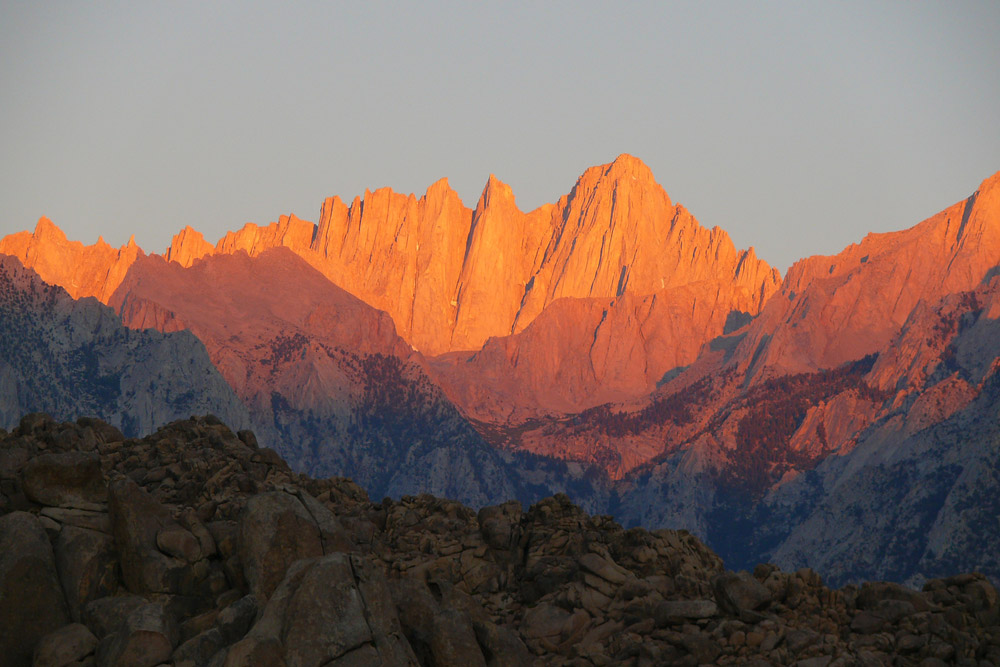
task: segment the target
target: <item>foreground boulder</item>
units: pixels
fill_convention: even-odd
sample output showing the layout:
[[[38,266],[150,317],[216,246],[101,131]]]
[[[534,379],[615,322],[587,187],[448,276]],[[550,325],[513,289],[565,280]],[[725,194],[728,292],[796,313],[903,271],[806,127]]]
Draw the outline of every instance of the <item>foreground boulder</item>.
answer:
[[[56,631],[42,638],[37,645],[34,655],[34,667],[64,667],[84,660],[89,656],[93,654],[98,645],[98,640],[84,624],[74,623],[63,627]]]
[[[103,479],[100,457],[94,452],[68,451],[64,452],[44,454],[33,459],[23,470],[24,490],[28,498],[40,504],[61,507],[74,507],[84,509],[100,509],[99,504],[107,500],[107,488]]]
[[[13,512],[0,517],[0,658],[13,664],[29,664],[35,647],[41,638],[69,622],[65,599],[60,585],[51,543],[39,519],[33,514],[26,512]]]
[[[328,665],[335,667],[350,665],[417,665],[416,659],[402,632],[383,574],[361,557],[344,554],[333,554],[322,558],[298,560],[289,570],[246,638],[231,648],[224,664],[228,667],[240,667],[281,661],[289,665]]]
[[[128,477],[119,477],[110,484],[110,515],[116,543],[120,549],[122,574],[126,586],[134,593],[185,593],[189,571],[187,564],[200,558],[201,554],[197,539],[173,520],[170,511]]]
[[[103,650],[99,656],[100,664],[118,667],[154,667],[169,660],[177,641],[177,632],[174,619],[161,604],[147,603],[138,606],[129,614],[116,632],[108,637],[102,645]]]
[[[331,511],[303,491],[294,490],[263,493],[248,499],[239,522],[239,553],[247,582],[252,592],[261,600],[267,600],[290,566],[299,559],[319,556],[329,553],[352,550],[353,545]]]
[[[0,433],[0,660],[5,665],[170,665],[177,666],[405,665],[448,666],[731,664],[874,665],[1000,664],[1000,598],[992,581],[972,572],[929,581],[921,592],[881,581],[831,591],[813,571],[784,572],[772,565],[760,564],[751,572],[727,572],[718,556],[687,531],[624,529],[608,517],[589,516],[562,494],[525,509],[515,502],[474,511],[454,501],[424,495],[372,503],[358,486],[346,479],[315,480],[293,472],[272,451],[255,447],[250,433],[235,434],[211,416],[175,422],[145,438],[125,440],[93,419],[63,425],[33,414],[12,434]],[[78,460],[81,475],[59,466]]]

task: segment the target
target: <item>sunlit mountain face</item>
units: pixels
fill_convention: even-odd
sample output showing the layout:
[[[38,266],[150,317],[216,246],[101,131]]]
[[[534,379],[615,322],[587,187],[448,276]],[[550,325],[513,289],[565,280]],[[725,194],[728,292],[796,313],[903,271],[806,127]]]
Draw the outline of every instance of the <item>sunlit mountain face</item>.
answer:
[[[512,189],[491,176],[474,208],[467,208],[443,179],[418,197],[380,188],[348,203],[335,196],[323,202],[317,224],[289,215],[267,226],[247,225],[212,244],[190,226],[180,231],[164,254],[148,254],[131,242],[119,249],[70,241],[51,221],[1,239],[4,340],[0,413],[11,430],[25,412],[46,411],[61,419],[95,414],[138,436],[189,413],[214,412],[235,429],[248,427],[296,469],[316,476],[349,475],[375,497],[431,492],[478,507],[515,499],[530,503],[562,490],[590,512],[611,514],[623,524],[688,529],[704,539],[734,568],[769,560],[787,568],[812,567],[836,584],[871,578],[917,583],[964,569],[1000,575],[995,499],[1000,496],[997,371],[1000,354],[1000,173],[984,181],[970,197],[904,231],[869,235],[836,255],[805,257],[781,275],[749,249],[739,250],[721,228],[707,229],[666,193],[640,159],[624,155],[583,173],[570,193],[529,213],[518,209]]]

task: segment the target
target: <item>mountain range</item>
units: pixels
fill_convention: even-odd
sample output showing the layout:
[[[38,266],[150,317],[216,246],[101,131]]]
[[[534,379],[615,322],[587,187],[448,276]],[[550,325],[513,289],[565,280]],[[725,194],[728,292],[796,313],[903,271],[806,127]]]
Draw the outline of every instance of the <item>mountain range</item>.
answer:
[[[214,412],[235,428],[249,426],[297,470],[354,477],[374,497],[430,492],[479,506],[515,498],[527,503],[562,490],[590,512],[611,514],[627,525],[690,529],[735,568],[769,560],[788,570],[810,565],[835,585],[872,577],[914,583],[962,570],[978,570],[1000,580],[1000,380],[996,374],[1000,358],[1000,173],[986,179],[970,197],[906,230],[868,236],[836,255],[805,258],[781,275],[749,249],[738,251],[723,229],[707,229],[667,195],[641,160],[625,155],[584,172],[567,196],[527,213],[518,210],[511,189],[491,175],[474,210],[466,207],[443,179],[418,197],[380,189],[346,203],[335,196],[323,202],[317,224],[288,215],[267,226],[248,224],[211,244],[189,226],[179,232],[163,255],[147,254],[132,241],[120,248],[72,242],[45,217],[31,231],[0,238],[4,340],[21,339],[2,350],[1,426],[12,429],[21,413],[42,409],[61,419],[92,413],[143,434],[183,410]],[[173,406],[183,387],[199,396]],[[90,356],[74,371],[82,344]],[[135,379],[156,377],[154,390]]]

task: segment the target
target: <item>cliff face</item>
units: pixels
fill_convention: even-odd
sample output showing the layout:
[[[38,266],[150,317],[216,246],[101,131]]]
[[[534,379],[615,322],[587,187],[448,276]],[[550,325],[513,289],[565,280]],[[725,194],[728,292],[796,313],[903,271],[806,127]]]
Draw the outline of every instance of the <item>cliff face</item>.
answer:
[[[482,288],[475,292],[477,300],[468,308],[460,305],[458,335],[474,343],[513,317],[512,335],[489,338],[475,355],[447,355],[435,363],[436,377],[454,401],[473,418],[492,423],[515,424],[547,414],[577,412],[606,402],[631,400],[651,392],[668,370],[693,363],[702,345],[723,332],[730,315],[756,315],[780,281],[777,272],[755,257],[753,250],[737,251],[725,231],[704,229],[683,207],[673,205],[643,162],[623,154],[613,164],[587,169],[572,191],[548,211],[541,209],[526,217],[547,215],[549,225],[502,226],[516,230],[525,247],[514,247],[521,264],[510,262],[510,242],[478,243],[482,237],[473,234],[468,257],[473,279],[483,266]],[[508,275],[517,286],[525,279],[523,293],[515,289],[504,301],[518,306],[505,309],[489,303],[500,291],[512,288],[488,277]],[[493,206],[514,211],[511,198],[483,196],[477,214],[497,198],[506,203]],[[483,248],[493,249],[494,263],[482,263]],[[544,239],[544,250],[533,252],[529,239]],[[461,325],[463,307],[474,327]],[[491,181],[487,194],[500,189]],[[500,321],[489,326],[490,316]]]
[[[869,236],[835,256],[806,258],[792,267],[779,288],[776,273],[749,251],[737,251],[721,230],[706,230],[667,197],[641,162],[625,155],[587,171],[568,196],[529,213],[519,212],[510,189],[492,176],[474,210],[466,209],[443,180],[418,199],[379,189],[353,201],[326,200],[318,226],[290,215],[264,227],[248,225],[212,246],[190,227],[178,234],[165,258],[143,256],[137,248],[71,244],[49,223],[3,240],[3,247],[72,288],[110,301],[132,327],[193,331],[204,343],[212,361],[250,410],[262,440],[274,444],[296,467],[322,474],[349,471],[377,495],[432,491],[478,504],[513,496],[530,500],[563,486],[594,511],[611,511],[628,523],[691,528],[734,562],[770,558],[790,567],[819,563],[840,582],[871,575],[913,581],[960,566],[1000,573],[990,547],[1000,536],[970,525],[992,521],[1000,460],[996,459],[1000,314],[1000,173],[984,181],[973,196],[908,230]],[[851,558],[835,549],[829,534],[853,549]]]
[[[436,183],[419,199],[382,189],[367,193],[347,206],[337,196],[324,201],[317,226],[289,215],[265,227],[250,224],[222,238],[211,253],[230,253],[243,250],[253,255],[278,245],[290,248],[336,284],[392,317],[402,338],[427,355],[481,348],[488,338],[519,332],[528,326],[550,302],[563,297],[604,298],[631,295],[646,296],[668,288],[709,280],[727,282],[746,304],[746,311],[756,314],[781,277],[750,251],[737,251],[725,231],[703,229],[683,207],[674,206],[642,161],[624,154],[613,163],[586,170],[568,196],[528,213],[520,212],[510,188],[491,175],[475,210],[466,209],[444,179]],[[173,241],[166,258],[186,266],[210,252],[201,236],[185,229]]]
[[[471,418],[484,422],[515,425],[549,415],[571,414],[606,403],[634,400],[651,393],[669,371],[692,364],[704,343],[722,333],[734,316],[755,308],[756,295],[735,289],[730,282],[707,280],[663,289],[642,297],[628,293],[612,298],[561,298],[552,302],[525,330],[511,336],[490,338],[479,352],[442,355],[430,361],[433,376]]]
[[[488,339],[523,331],[550,303],[561,298],[613,298],[628,295],[643,297],[671,288],[713,280],[730,287],[728,300],[741,302],[745,311],[755,315],[780,282],[780,275],[750,251],[737,251],[724,230],[703,228],[682,206],[675,206],[642,161],[624,154],[610,164],[587,169],[568,195],[526,214],[518,209],[511,189],[491,175],[475,209],[466,208],[444,178],[431,186],[420,199],[384,188],[356,197],[349,207],[337,196],[323,202],[318,225],[289,214],[266,226],[248,224],[212,245],[190,226],[178,233],[165,253],[166,260],[188,267],[206,256],[244,251],[253,256],[275,247],[288,247],[338,286],[391,316],[401,337],[427,355],[481,348]],[[102,241],[89,247],[69,240],[44,217],[32,235],[24,231],[1,240],[0,251],[16,256],[50,283],[63,286],[73,297],[95,296],[106,304],[131,265],[142,253],[133,242],[116,251]],[[721,331],[704,332],[704,322],[693,322],[685,334],[701,343]]]
[[[146,434],[165,422],[208,411],[225,416],[237,427],[249,426],[250,419],[246,408],[215,369],[200,341],[189,332],[132,331],[123,326],[113,311],[92,298],[74,300],[62,288],[48,285],[13,257],[0,254],[0,427],[13,427],[24,413],[43,411],[67,420],[82,415],[99,415],[131,436]]]
[[[858,433],[890,410],[909,409],[908,400],[930,388],[925,379],[950,354],[949,343],[965,321],[978,317],[1000,260],[1000,176],[987,178],[971,197],[907,230],[871,236],[832,257],[812,257],[796,263],[759,315],[737,330],[710,341],[688,359],[673,357],[677,366],[692,366],[635,407],[611,408],[610,413],[646,415],[629,419],[631,431],[645,435],[609,437],[604,413],[597,412],[567,429],[548,421],[518,430],[513,443],[539,453],[602,461],[617,476],[661,453],[691,447],[710,453],[722,468],[735,452],[757,446],[739,427],[745,413],[731,409],[758,388],[761,393],[775,392],[769,401],[785,402],[774,411],[790,410],[791,427],[781,451],[796,451],[807,458],[791,466],[799,470],[831,452],[845,452],[857,444]],[[843,386],[809,399],[821,403],[790,408],[786,391],[774,389],[784,378],[832,371],[870,356],[874,365],[856,378],[865,388]],[[693,393],[701,398],[684,409],[684,423],[652,419],[654,408],[676,395]],[[615,349],[624,356],[643,335],[625,335]],[[768,463],[773,483],[786,469],[775,458]],[[987,350],[981,364],[988,367],[996,356]],[[507,366],[517,368],[516,355],[507,352]],[[714,313],[716,332],[726,304]],[[693,301],[704,306],[712,301],[701,294]],[[646,369],[666,370],[667,362]],[[518,337],[505,341],[510,351]],[[475,356],[465,364],[475,366]],[[805,407],[813,408],[806,419]]]

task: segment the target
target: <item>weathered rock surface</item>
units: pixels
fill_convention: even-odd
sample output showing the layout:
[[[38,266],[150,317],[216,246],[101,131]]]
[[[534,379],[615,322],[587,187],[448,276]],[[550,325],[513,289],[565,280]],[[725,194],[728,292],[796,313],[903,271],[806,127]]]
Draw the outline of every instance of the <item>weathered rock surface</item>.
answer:
[[[104,532],[75,526],[63,521],[54,545],[56,564],[69,610],[74,620],[79,620],[84,607],[91,601],[113,594],[118,589],[120,563],[110,529]]]
[[[177,632],[174,619],[160,603],[146,603],[140,605],[133,610],[114,634],[109,636],[109,640],[102,644],[99,659],[99,663],[116,667],[152,667],[167,662],[170,658],[177,640]]]
[[[416,664],[416,659],[404,637],[381,569],[360,557],[341,553],[313,559],[300,559],[289,569],[247,637],[234,645],[227,660],[229,665],[242,664],[242,656],[257,656],[273,650],[288,665],[352,665],[375,664],[398,665]]]
[[[165,540],[160,536],[187,532],[175,522],[168,509],[157,501],[128,477],[120,476],[109,484],[109,512],[116,544],[120,552],[123,581],[130,591],[137,594],[186,592],[190,571],[187,563],[197,560],[200,555],[196,539],[188,532],[183,544],[183,538]],[[178,544],[178,549],[163,548],[165,544]],[[193,551],[190,558],[186,557],[188,551]]]
[[[238,551],[249,587],[258,600],[266,601],[295,561],[335,552],[351,551],[354,546],[331,512],[302,491],[295,493],[276,491],[257,495],[248,500],[239,522],[239,544]]]
[[[456,502],[425,495],[373,503],[349,479],[312,479],[292,472],[281,460],[251,446],[212,416],[173,423],[145,438],[101,443],[97,449],[109,500],[107,508],[56,512],[18,492],[0,516],[0,632],[6,665],[42,665],[418,665],[893,664],[996,664],[1000,659],[1000,597],[991,581],[975,573],[928,580],[921,591],[880,581],[831,591],[813,571],[784,572],[773,565],[759,565],[752,574],[727,572],[718,557],[686,531],[623,529],[608,517],[590,517],[562,495],[545,499],[525,511],[516,503],[484,508],[478,514]],[[33,414],[12,434],[0,434],[0,452],[20,451],[23,464],[0,479],[5,493],[24,484],[24,469],[50,449],[74,452],[97,422],[59,423]],[[99,578],[109,556],[124,575]],[[63,589],[72,609],[83,607],[75,624],[67,612]],[[109,534],[76,524],[111,526]],[[71,564],[77,550],[85,563],[81,570]],[[104,537],[115,543],[109,555]]]

